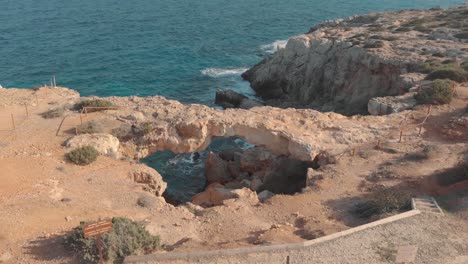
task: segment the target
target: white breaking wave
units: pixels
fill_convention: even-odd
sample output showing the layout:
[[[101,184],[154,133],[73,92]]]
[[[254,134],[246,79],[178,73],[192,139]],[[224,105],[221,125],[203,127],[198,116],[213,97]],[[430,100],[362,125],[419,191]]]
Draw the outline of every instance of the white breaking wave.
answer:
[[[203,70],[200,72],[204,75],[215,78],[218,77],[226,76],[231,75],[239,75],[243,73],[249,69],[247,68],[233,68],[229,69],[213,68],[207,68]]]
[[[284,49],[285,48],[288,41],[289,40],[277,40],[273,42],[273,43],[260,46],[260,48],[264,51],[268,53],[274,53],[280,49]]]

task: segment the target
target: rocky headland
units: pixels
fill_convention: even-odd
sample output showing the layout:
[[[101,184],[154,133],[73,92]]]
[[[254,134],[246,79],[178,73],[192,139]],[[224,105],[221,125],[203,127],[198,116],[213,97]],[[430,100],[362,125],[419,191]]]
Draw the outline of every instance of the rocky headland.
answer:
[[[313,108],[322,111],[332,111],[348,115],[368,113],[368,103],[372,98],[403,95],[421,82],[432,69],[427,68],[429,63],[440,62],[448,62],[462,63],[468,59],[468,6],[462,6],[453,9],[410,10],[362,15],[322,23],[313,27],[305,34],[290,38],[287,45],[243,74],[243,78],[249,81],[252,87],[268,104],[281,107]]]

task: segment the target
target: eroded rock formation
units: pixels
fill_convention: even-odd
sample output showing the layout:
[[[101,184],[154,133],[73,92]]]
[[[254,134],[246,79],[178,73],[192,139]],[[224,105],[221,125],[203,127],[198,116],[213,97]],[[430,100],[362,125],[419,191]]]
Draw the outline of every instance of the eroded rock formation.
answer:
[[[122,107],[122,110],[108,111],[107,115],[113,115],[119,119],[122,111],[127,115],[131,111],[144,113],[145,121],[136,123],[137,127],[148,122],[150,128],[146,134],[138,133],[126,135],[126,140],[121,140],[121,151],[132,158],[141,158],[157,151],[169,150],[175,153],[188,153],[203,150],[210,144],[212,139],[218,137],[240,137],[254,145],[263,147],[276,155],[282,155],[304,161],[313,161],[318,153],[325,152],[340,152],[348,149],[351,145],[375,140],[384,135],[388,134],[389,130],[396,129],[398,121],[397,116],[384,119],[380,117],[347,117],[333,113],[323,113],[313,110],[283,109],[268,107],[259,107],[249,110],[236,109],[218,110],[201,105],[185,105],[179,102],[160,97],[150,97],[142,98],[136,97],[126,98],[112,97],[107,99]]]

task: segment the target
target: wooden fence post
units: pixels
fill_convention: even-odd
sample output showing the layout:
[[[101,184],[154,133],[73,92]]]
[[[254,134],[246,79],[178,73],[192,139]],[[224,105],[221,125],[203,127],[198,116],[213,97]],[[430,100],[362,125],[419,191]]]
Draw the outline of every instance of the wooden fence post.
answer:
[[[64,117],[63,118],[57,130],[56,135],[57,137],[65,120],[67,116],[66,116]]]
[[[16,130],[16,127],[14,118],[13,114],[11,114],[11,118],[13,129],[14,130]]]
[[[420,136],[422,132],[422,129],[425,123],[430,115],[432,109],[432,105],[428,105],[428,107],[427,114],[425,118],[421,124],[420,128],[419,129],[418,136]]]

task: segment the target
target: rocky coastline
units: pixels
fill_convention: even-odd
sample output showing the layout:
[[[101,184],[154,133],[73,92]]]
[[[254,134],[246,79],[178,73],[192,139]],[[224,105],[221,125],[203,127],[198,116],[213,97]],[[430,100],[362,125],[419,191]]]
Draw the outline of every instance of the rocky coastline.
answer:
[[[260,62],[241,76],[249,82],[256,93],[270,105],[281,107],[313,108],[323,112],[332,111],[347,115],[368,114],[368,102],[373,98],[391,96],[400,96],[408,92],[410,88],[418,86],[428,72],[424,67],[425,63],[433,61],[451,61],[462,63],[468,59],[468,36],[466,30],[468,6],[462,6],[450,9],[408,10],[395,12],[375,13],[357,16],[325,22],[313,27],[305,34],[290,38],[286,47]]]
[[[29,251],[60,263],[71,258],[58,241],[82,221],[121,216],[141,221],[151,234],[159,235],[164,244],[160,251],[189,251],[302,242],[366,223],[399,212],[400,208],[364,217],[351,210],[360,205],[373,202],[376,194],[390,193],[406,197],[449,193],[461,183],[466,183],[467,154],[468,130],[468,44],[467,39],[468,5],[449,9],[413,10],[372,14],[325,22],[314,27],[306,34],[290,38],[288,45],[242,74],[266,105],[231,91],[218,91],[216,101],[224,110],[197,104],[186,104],[159,96],[143,97],[81,97],[77,91],[63,87],[40,87],[36,89],[0,88],[0,219],[5,228],[0,230],[0,249],[5,248],[15,263],[41,263]],[[160,151],[190,154],[204,164],[205,188],[187,203],[173,202],[165,195],[168,184],[158,171],[143,164],[142,159]],[[240,138],[251,144],[249,148],[232,148],[208,153],[202,157],[198,152],[206,150],[218,138]],[[68,154],[81,147],[91,147],[99,154],[87,165],[73,163]],[[466,230],[466,213],[461,213],[465,220],[453,219],[461,230]],[[463,249],[463,241],[453,241],[447,246]],[[100,109],[84,109],[85,103],[105,106]],[[59,257],[49,255],[52,249]],[[440,255],[441,264],[447,259]]]

